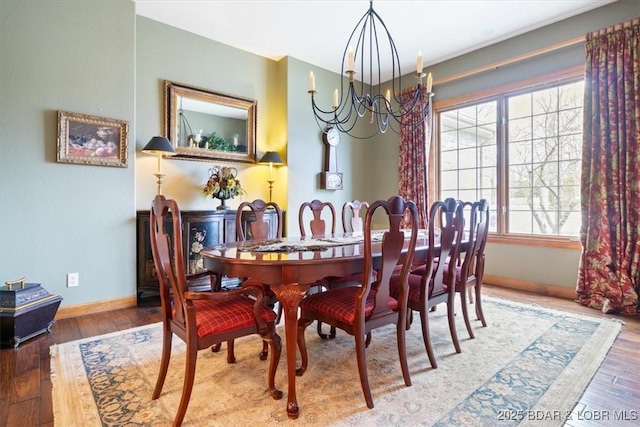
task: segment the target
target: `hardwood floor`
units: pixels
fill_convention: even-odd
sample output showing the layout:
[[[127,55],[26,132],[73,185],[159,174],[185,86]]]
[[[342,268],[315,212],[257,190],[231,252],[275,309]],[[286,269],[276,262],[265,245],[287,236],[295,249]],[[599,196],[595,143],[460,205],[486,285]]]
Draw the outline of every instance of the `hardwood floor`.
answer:
[[[54,426],[51,387],[49,349],[51,345],[121,330],[160,321],[161,317],[159,307],[135,307],[96,314],[60,320],[55,323],[50,334],[45,334],[21,344],[17,350],[10,348],[0,350],[0,426],[14,427],[33,426]],[[577,427],[640,426],[640,335],[640,316],[635,317],[617,317],[625,322],[621,333],[573,412],[566,426]],[[597,317],[614,317],[582,306],[572,301],[532,294],[499,287],[485,286],[482,292],[486,295]],[[626,421],[615,420],[621,417]]]

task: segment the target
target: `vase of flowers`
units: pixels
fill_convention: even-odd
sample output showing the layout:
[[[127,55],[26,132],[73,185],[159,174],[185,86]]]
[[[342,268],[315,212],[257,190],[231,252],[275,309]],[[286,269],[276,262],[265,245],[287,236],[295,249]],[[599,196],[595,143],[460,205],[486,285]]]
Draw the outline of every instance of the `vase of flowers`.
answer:
[[[237,177],[237,169],[230,167],[213,166],[209,171],[209,178],[202,190],[203,195],[221,200],[221,204],[216,208],[220,210],[229,208],[226,205],[226,200],[231,199],[238,195],[247,194],[241,186],[240,182]]]

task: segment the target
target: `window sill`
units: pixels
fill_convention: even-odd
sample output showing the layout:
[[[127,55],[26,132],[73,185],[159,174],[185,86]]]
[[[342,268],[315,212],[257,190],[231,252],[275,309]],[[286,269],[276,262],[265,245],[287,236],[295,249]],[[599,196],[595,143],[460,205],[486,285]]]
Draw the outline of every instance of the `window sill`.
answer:
[[[506,236],[488,235],[488,243],[494,243],[514,245],[532,246],[541,247],[565,249],[581,250],[582,248],[579,238],[560,237],[516,236]]]

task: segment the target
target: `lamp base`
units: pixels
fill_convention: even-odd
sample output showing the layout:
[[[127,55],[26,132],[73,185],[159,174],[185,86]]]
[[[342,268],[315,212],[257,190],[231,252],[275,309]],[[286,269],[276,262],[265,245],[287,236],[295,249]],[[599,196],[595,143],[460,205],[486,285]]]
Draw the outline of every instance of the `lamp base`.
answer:
[[[273,185],[275,181],[276,180],[267,180],[267,181],[269,184],[269,202],[273,201],[272,200],[272,193]]]
[[[165,175],[166,174],[159,173],[159,172],[154,174],[157,178],[157,194],[159,195],[161,194],[161,190],[162,180]]]

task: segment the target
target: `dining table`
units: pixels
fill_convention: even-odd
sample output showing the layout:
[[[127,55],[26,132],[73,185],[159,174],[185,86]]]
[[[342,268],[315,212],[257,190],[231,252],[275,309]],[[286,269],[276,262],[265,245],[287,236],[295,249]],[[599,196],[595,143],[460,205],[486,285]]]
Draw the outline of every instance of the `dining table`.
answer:
[[[287,375],[288,381],[287,414],[290,419],[298,418],[299,412],[296,391],[297,337],[297,325],[299,305],[311,284],[327,277],[343,277],[362,272],[364,268],[364,241],[362,233],[345,233],[333,235],[306,237],[291,237],[265,242],[248,241],[223,243],[215,246],[204,248],[201,252],[205,269],[230,277],[250,277],[258,280],[273,291],[282,306],[284,321]],[[381,257],[381,242],[384,231],[372,232],[372,256],[374,270]],[[420,229],[413,260],[424,259],[428,243],[426,231]],[[409,242],[407,234],[405,241]]]

